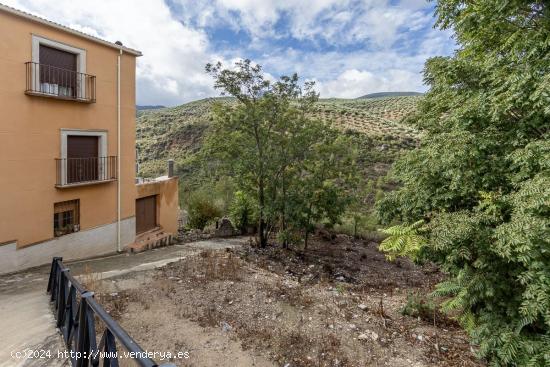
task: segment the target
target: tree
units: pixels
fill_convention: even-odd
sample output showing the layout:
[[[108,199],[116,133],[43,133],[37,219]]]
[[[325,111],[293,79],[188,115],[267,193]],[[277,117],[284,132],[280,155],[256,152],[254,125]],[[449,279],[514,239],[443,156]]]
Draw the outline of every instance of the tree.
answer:
[[[265,79],[260,67],[253,65],[249,59],[236,63],[235,69],[223,69],[222,65],[207,65],[206,70],[215,77],[215,86],[236,99],[238,104],[218,104],[214,109],[214,120],[207,137],[204,152],[204,159],[218,159],[234,179],[242,195],[252,195],[257,208],[259,243],[261,247],[266,246],[269,234],[275,229],[280,231],[284,246],[288,245],[289,231],[304,231],[305,244],[314,224],[325,219],[330,223],[336,223],[349,202],[347,194],[355,172],[354,149],[350,142],[325,123],[310,118],[311,109],[318,98],[311,82],[300,85],[296,74],[290,77],[284,76],[273,83]]]
[[[273,128],[281,116],[280,110],[287,106],[292,95],[287,94],[287,90],[282,88],[276,89],[271,87],[271,83],[265,79],[260,66],[254,65],[248,60],[236,62],[236,70],[223,69],[221,63],[214,65],[210,64],[206,65],[206,71],[215,77],[215,87],[237,99],[238,105],[234,108],[217,105],[214,109],[214,116],[213,133],[209,135],[209,145],[213,148],[210,153],[223,154],[226,162],[229,162],[245,190],[255,190],[258,204],[258,221],[259,243],[261,247],[266,247],[269,228],[267,215],[266,198],[267,187],[270,183],[269,178],[274,176],[273,152],[275,148],[273,144]]]
[[[402,221],[404,232],[393,228],[392,232],[416,235],[415,228],[422,228],[422,238],[416,236],[414,241],[396,242],[397,237],[387,243],[393,250],[397,249],[437,261],[450,278],[438,286],[436,294],[450,297],[444,308],[459,311],[459,319],[480,347],[480,354],[490,359],[493,365],[530,366],[550,366],[550,219],[550,41],[550,12],[547,1],[508,1],[484,0],[473,2],[458,0],[439,0],[436,7],[437,23],[442,29],[452,29],[460,47],[452,57],[438,57],[427,61],[424,78],[430,88],[412,121],[424,132],[422,146],[394,164],[394,176],[401,185],[400,189],[386,196],[376,207],[383,222]]]
[[[357,174],[358,170],[355,163],[356,153],[349,140],[335,131],[321,125],[313,125],[318,127],[309,135],[314,139],[310,145],[302,144],[297,145],[308,148],[303,159],[295,163],[295,173],[292,177],[293,183],[289,191],[289,221],[292,227],[301,229],[304,235],[304,248],[307,250],[309,235],[315,228],[315,224],[325,220],[330,227],[339,222],[341,217],[355,198],[353,194],[358,180]]]

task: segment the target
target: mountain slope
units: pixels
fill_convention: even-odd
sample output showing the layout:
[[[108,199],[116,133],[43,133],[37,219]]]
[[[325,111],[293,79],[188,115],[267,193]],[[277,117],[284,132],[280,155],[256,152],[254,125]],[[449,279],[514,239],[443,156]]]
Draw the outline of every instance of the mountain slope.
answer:
[[[381,98],[392,97],[415,96],[421,96],[424,94],[417,92],[380,92],[376,93],[372,93],[356,98],[359,99]]]
[[[403,118],[416,109],[420,96],[404,96],[400,97],[355,100],[333,99],[322,99],[316,105],[312,117],[332,122],[335,127],[353,136],[360,147],[365,164],[369,167],[370,174],[377,176],[385,173],[387,167],[403,149],[409,149],[416,145],[418,133],[413,128],[402,123]],[[166,160],[171,158],[176,160],[179,174],[185,176],[187,167],[186,162],[200,149],[203,137],[211,121],[210,111],[213,103],[236,103],[230,98],[209,98],[174,107],[155,110],[143,110],[138,112],[137,131],[138,160],[141,176],[153,176],[165,173]]]
[[[147,110],[158,109],[165,108],[165,106],[161,105],[136,105],[136,110],[138,111]]]

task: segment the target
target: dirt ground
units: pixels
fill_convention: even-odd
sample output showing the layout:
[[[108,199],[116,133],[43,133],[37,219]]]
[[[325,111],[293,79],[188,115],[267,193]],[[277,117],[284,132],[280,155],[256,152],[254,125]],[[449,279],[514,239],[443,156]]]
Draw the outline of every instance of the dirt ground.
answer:
[[[288,367],[335,366],[483,366],[474,356],[465,334],[453,321],[437,313],[420,313],[418,317],[403,315],[402,311],[410,294],[427,295],[442,276],[433,266],[418,267],[405,260],[389,263],[378,250],[375,242],[355,240],[343,235],[315,236],[307,253],[273,247],[259,249],[247,245],[228,249],[192,249],[178,261],[157,269],[128,274],[107,280],[87,279],[92,286],[103,290],[99,300],[144,349],[158,351],[187,351],[189,358],[171,359],[177,366],[283,366]]]

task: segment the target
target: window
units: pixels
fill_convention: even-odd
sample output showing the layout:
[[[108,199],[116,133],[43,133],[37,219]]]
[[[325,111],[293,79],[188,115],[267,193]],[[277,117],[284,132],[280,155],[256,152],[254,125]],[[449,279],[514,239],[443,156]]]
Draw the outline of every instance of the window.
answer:
[[[79,231],[80,222],[79,221],[80,217],[79,206],[79,199],[67,201],[59,202],[54,204],[54,214],[53,218],[54,226],[54,236],[57,237],[71,233]]]
[[[98,156],[99,136],[67,135],[67,183],[75,183],[98,180],[99,176],[98,176],[101,163],[102,163]]]
[[[86,183],[95,183],[103,181],[108,181],[116,179],[116,157],[107,155],[107,131],[97,130],[89,130],[61,129],[61,155],[58,161],[56,171],[57,181],[55,186],[60,187]]]
[[[40,91],[44,93],[74,98],[76,97],[77,85],[77,55],[73,53],[61,50],[41,44],[39,45],[40,75],[39,73],[40,84]]]
[[[42,37],[36,35],[32,35],[32,60],[26,63],[26,93],[31,95],[51,97],[88,103],[95,103],[95,76],[86,74],[86,50]]]

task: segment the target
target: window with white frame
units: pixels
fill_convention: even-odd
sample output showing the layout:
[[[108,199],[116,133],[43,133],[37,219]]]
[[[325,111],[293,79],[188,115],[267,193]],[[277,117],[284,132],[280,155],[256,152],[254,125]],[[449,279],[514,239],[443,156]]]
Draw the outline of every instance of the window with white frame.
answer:
[[[33,90],[49,95],[71,98],[76,98],[85,95],[85,83],[81,76],[86,73],[86,51],[66,44],[35,35],[33,35],[32,40],[33,86]]]
[[[61,157],[60,186],[75,184],[92,181],[99,181],[108,179],[113,168],[111,163],[107,158],[107,131],[101,130],[91,130],[61,129]]]

